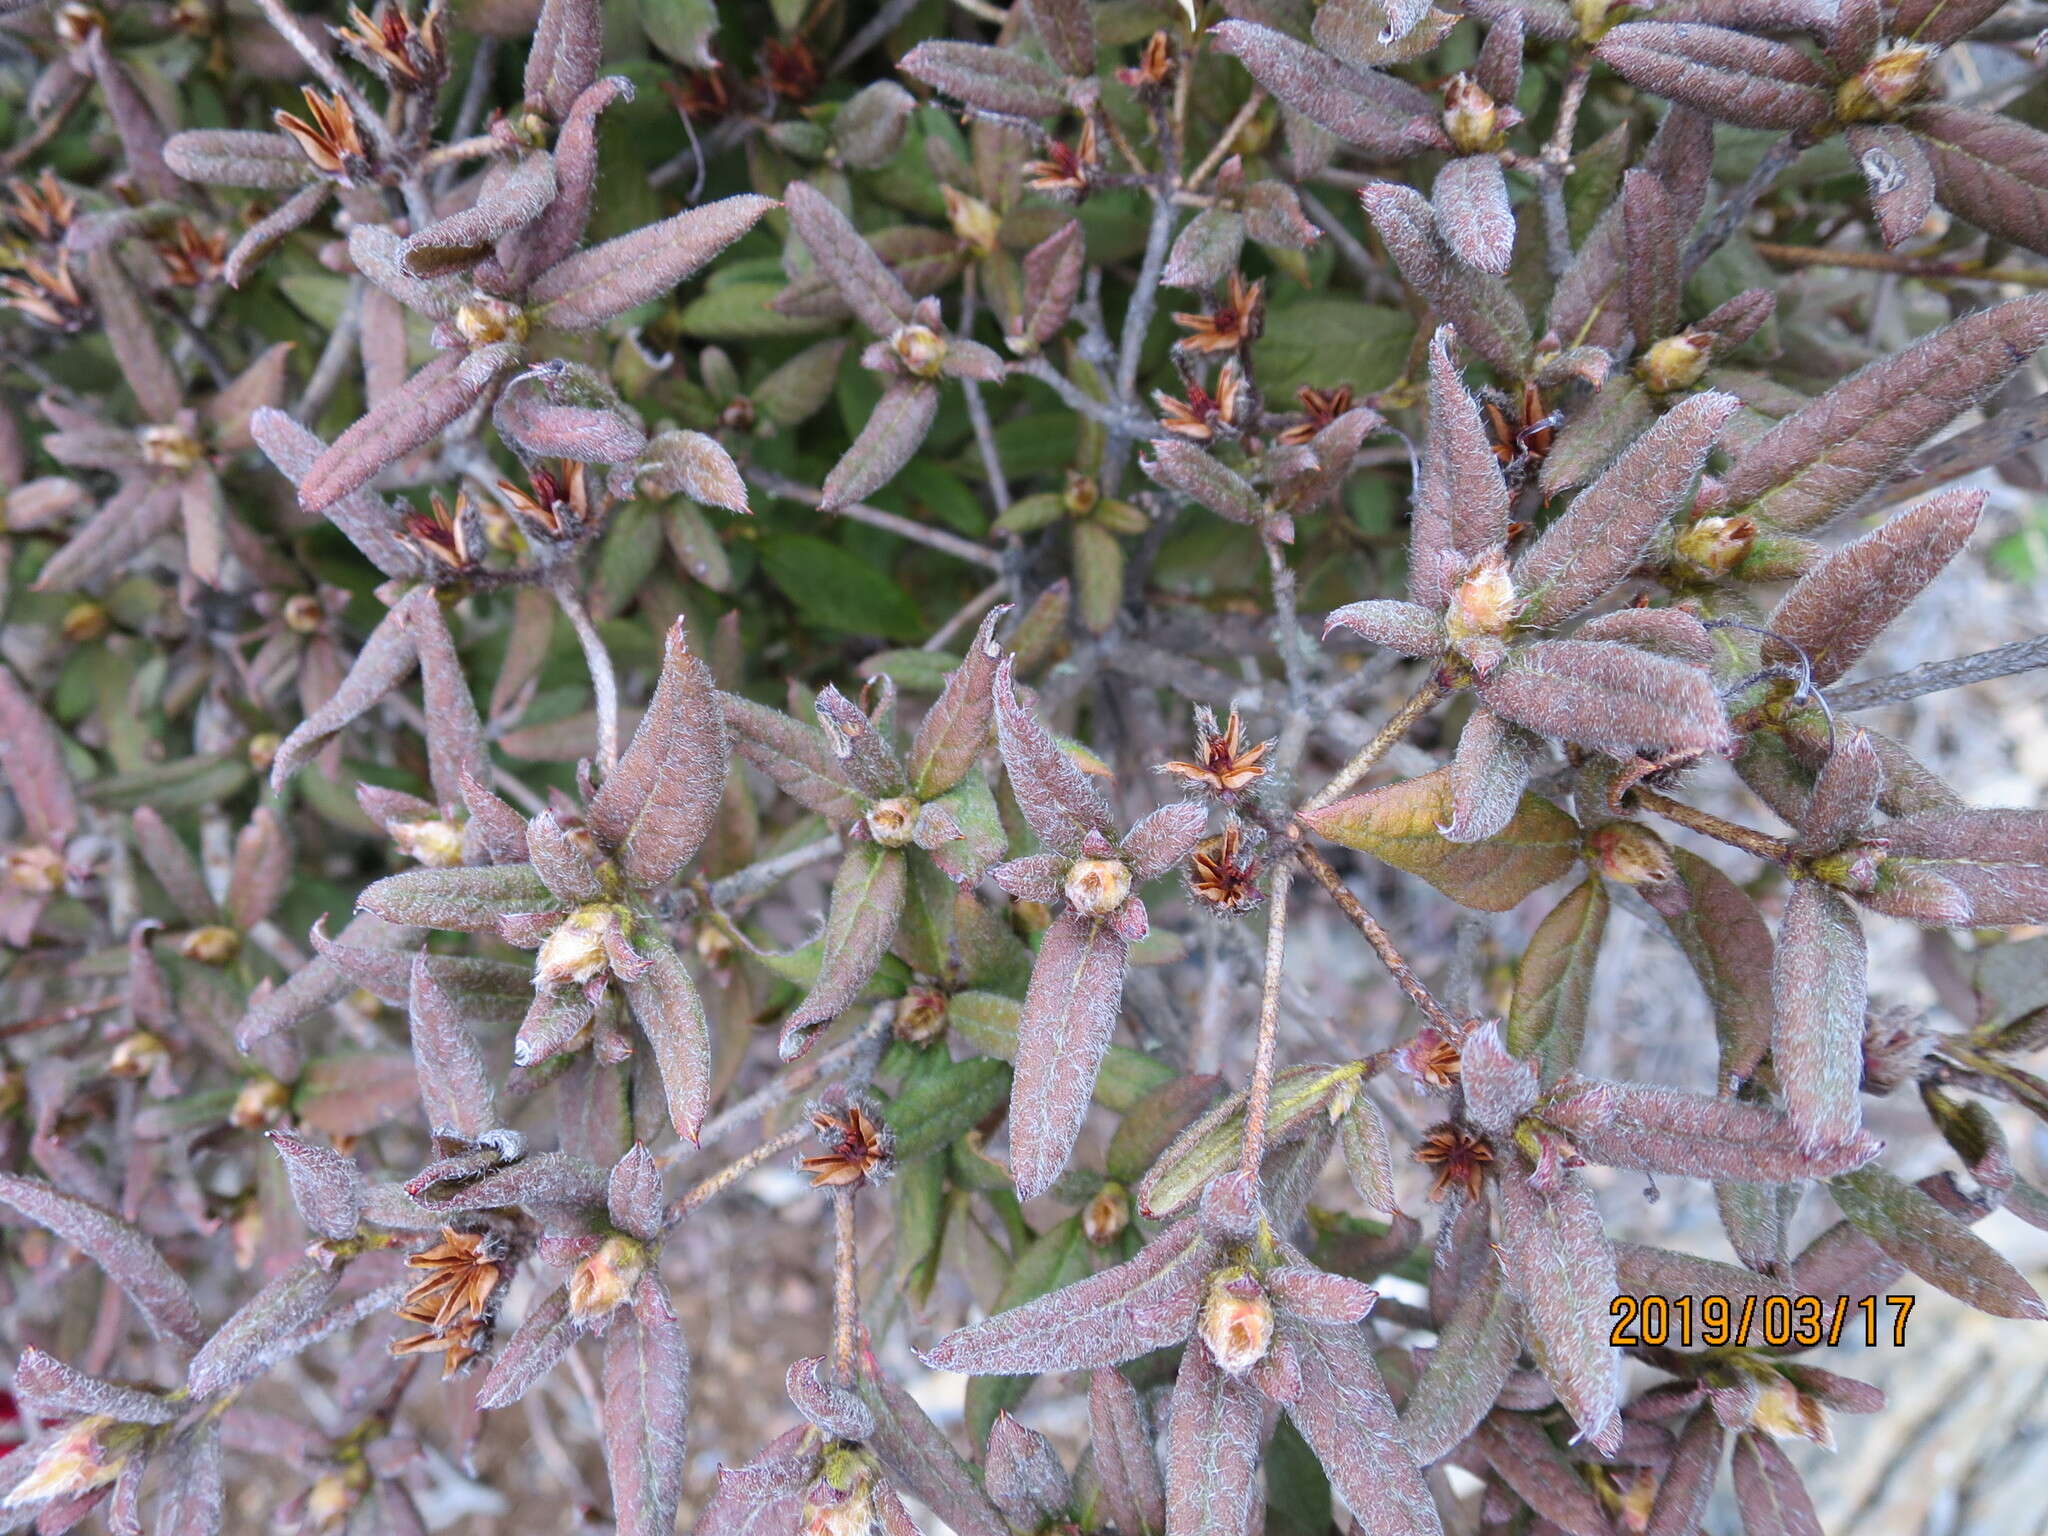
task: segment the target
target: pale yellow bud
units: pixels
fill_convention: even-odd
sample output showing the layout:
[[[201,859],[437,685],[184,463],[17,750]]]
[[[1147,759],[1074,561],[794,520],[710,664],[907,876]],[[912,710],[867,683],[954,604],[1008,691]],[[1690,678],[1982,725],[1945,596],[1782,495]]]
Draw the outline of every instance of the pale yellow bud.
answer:
[[[477,293],[459,307],[454,318],[455,329],[465,343],[474,348],[506,341],[524,341],[528,331],[528,318],[519,306],[488,295]]]
[[[1104,1184],[1083,1209],[1081,1220],[1084,1234],[1090,1242],[1099,1247],[1115,1241],[1127,1228],[1130,1220],[1130,1199],[1123,1185],[1111,1181]]]
[[[198,963],[221,966],[231,963],[239,953],[242,938],[234,929],[220,925],[209,925],[188,932],[178,940],[176,948],[181,957]]]
[[[290,1102],[290,1090],[278,1080],[266,1076],[250,1079],[239,1090],[228,1117],[231,1124],[240,1129],[254,1131],[272,1128],[282,1120]]]
[[[889,346],[907,372],[921,378],[935,378],[941,373],[947,353],[947,342],[932,328],[919,324],[901,326],[890,338]]]
[[[401,851],[422,865],[438,868],[452,867],[461,864],[463,849],[463,833],[460,825],[444,818],[430,818],[416,821],[395,823],[390,828],[392,839]]]
[[[137,440],[143,459],[154,467],[180,472],[194,468],[204,455],[203,445],[191,433],[177,425],[147,425],[137,431]]]
[[[579,1265],[569,1283],[570,1318],[581,1326],[606,1317],[626,1302],[646,1266],[646,1250],[637,1240],[615,1235]]]
[[[919,809],[919,803],[911,797],[902,796],[878,801],[869,808],[865,818],[868,831],[876,843],[885,848],[902,848],[911,843]]]
[[[310,594],[300,593],[289,597],[282,607],[282,618],[287,628],[301,635],[317,635],[326,625],[326,609],[318,599]]]
[[[942,189],[950,225],[954,234],[978,256],[987,256],[996,251],[1002,218],[990,205],[946,184]]]
[[[62,617],[61,630],[66,639],[75,644],[89,643],[106,635],[111,627],[111,617],[104,605],[87,599],[74,605]]]
[[[101,1432],[117,1428],[114,1421],[106,1415],[90,1415],[74,1422],[39,1454],[26,1476],[9,1491],[0,1506],[11,1509],[47,1500],[72,1498],[114,1481],[127,1457],[125,1452],[111,1452],[101,1442]]]
[[[1495,551],[1481,557],[1461,582],[1446,616],[1447,631],[1453,640],[1481,636],[1500,637],[1510,631],[1519,606],[1505,554]]]
[[[1587,839],[1588,847],[1602,876],[1628,886],[1659,885],[1677,877],[1676,865],[1668,846],[1653,832],[1631,823],[1615,822],[1596,828]]]
[[[1861,70],[1837,88],[1836,115],[1844,122],[1881,120],[1889,117],[1921,95],[1940,49],[1927,45],[1900,41],[1888,41],[1881,44]]]
[[[146,1031],[137,1031],[118,1041],[108,1059],[107,1071],[116,1077],[139,1078],[147,1076],[168,1058],[168,1051],[161,1039]]]
[[[535,985],[551,989],[585,984],[606,971],[609,961],[605,935],[616,920],[609,909],[592,905],[571,913],[544,941],[536,958]]]
[[[1636,366],[1637,376],[1646,388],[1660,394],[1690,387],[1700,379],[1711,359],[1714,337],[1708,333],[1685,332],[1658,340],[1646,350]]]
[[[1128,866],[1115,859],[1083,858],[1070,865],[1064,884],[1064,893],[1069,906],[1078,914],[1090,917],[1106,917],[1122,907],[1131,894],[1132,874]]]
[[[1694,521],[1681,530],[1674,543],[1674,554],[1678,563],[1692,574],[1705,579],[1716,579],[1732,572],[1748,554],[1758,535],[1758,525],[1749,517],[1706,517]]]
[[[6,881],[16,889],[35,895],[53,895],[62,890],[65,878],[65,863],[61,854],[45,846],[32,845],[10,849],[5,856]]]
[[[1198,1319],[1197,1332],[1218,1367],[1232,1376],[1242,1375],[1265,1357],[1271,1347],[1274,1319],[1272,1304],[1256,1278],[1248,1270],[1219,1271],[1212,1279]]]
[[[1468,155],[1487,153],[1499,147],[1501,133],[1499,109],[1495,99],[1468,74],[1460,73],[1452,78],[1445,89],[1442,120],[1445,133],[1459,154]]]

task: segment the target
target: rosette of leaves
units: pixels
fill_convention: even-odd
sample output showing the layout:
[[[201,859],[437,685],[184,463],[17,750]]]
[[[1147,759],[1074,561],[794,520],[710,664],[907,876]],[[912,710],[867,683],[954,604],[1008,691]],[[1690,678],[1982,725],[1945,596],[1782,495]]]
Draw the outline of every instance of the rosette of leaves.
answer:
[[[1193,849],[1207,821],[1207,808],[1198,801],[1178,801],[1149,813],[1117,839],[1108,808],[1077,764],[1015,694],[1014,661],[1006,658],[994,674],[994,706],[1000,752],[1019,810],[1044,850],[997,866],[990,875],[1011,897],[1058,908],[1039,948],[1020,1015],[1010,1129],[1012,1175],[1020,1198],[1031,1199],[1049,1189],[1070,1155],[1119,1015],[1130,946],[1150,930],[1140,891],[1144,884],[1172,869]]]
[[[994,350],[943,329],[936,298],[914,299],[901,280],[862,237],[844,212],[827,195],[805,182],[793,182],[784,192],[791,227],[856,318],[879,339],[862,351],[862,366],[886,378],[883,392],[866,424],[822,483],[821,509],[827,511],[859,500],[886,485],[907,464],[930,431],[938,409],[939,381],[944,378],[1000,383],[1007,367]]]
[[[1254,1510],[1269,1405],[1285,1411],[1348,1506],[1382,1531],[1436,1533],[1443,1528],[1420,1468],[1405,1441],[1362,1324],[1379,1294],[1358,1281],[1319,1270],[1274,1232],[1259,1209],[1254,1179],[1230,1174],[1208,1184],[1198,1212],[1161,1231],[1130,1261],[954,1332],[924,1353],[929,1365],[981,1375],[1111,1368],[1160,1349],[1182,1345],[1166,1438],[1164,1504],[1167,1530],[1224,1532],[1240,1530]]]
[[[1731,23],[1626,21],[1606,32],[1593,53],[1632,84],[1735,126],[1786,131],[1800,148],[1841,132],[1869,188],[1878,230],[1887,246],[1898,246],[1918,233],[1936,202],[1988,233],[2035,251],[2045,249],[2041,212],[2048,195],[2048,135],[2009,116],[1938,101],[1937,59],[1999,8],[1999,0],[1955,4],[1924,0],[1847,0],[1828,17],[1796,22],[1823,44],[1819,56],[1769,34],[1771,21],[1737,16]]]
[[[1103,495],[1094,477],[1070,470],[1063,491],[1035,493],[1014,502],[994,523],[997,531],[1021,534],[1036,532],[1064,522],[1069,530],[1077,615],[1084,628],[1101,635],[1113,625],[1123,600],[1125,557],[1120,538],[1142,533],[1150,524],[1142,510],[1128,502]]]
[[[173,525],[182,528],[186,569],[207,586],[239,585],[246,581],[233,552],[236,539],[219,470],[252,444],[251,413],[276,404],[282,396],[289,345],[268,347],[219,390],[203,395],[190,387],[159,342],[143,297],[117,246],[95,248],[86,261],[88,281],[120,371],[143,423],[132,428],[113,425],[101,414],[46,393],[40,407],[55,429],[41,440],[51,456],[67,466],[112,473],[118,486],[38,573],[37,586],[43,590],[75,587],[118,571]]]
[[[784,1020],[780,1049],[785,1060],[803,1054],[818,1028],[846,1011],[894,947],[919,971],[942,976],[952,969],[949,938],[955,888],[970,889],[1002,853],[1007,843],[993,797],[978,767],[987,747],[993,705],[989,688],[1001,653],[993,632],[1009,608],[1002,604],[985,616],[961,665],[951,673],[904,754],[892,744],[894,692],[886,683],[872,716],[830,685],[816,696],[817,730],[764,706],[728,694],[723,708],[739,749],[795,800],[841,828],[849,846],[834,883],[814,979],[801,1003]]]
[[[677,1134],[693,1140],[710,1095],[709,1038],[701,999],[651,902],[708,837],[726,782],[729,751],[718,698],[708,667],[689,652],[680,620],[669,632],[657,691],[619,763],[590,797],[580,825],[568,825],[552,811],[541,811],[526,824],[524,861],[466,868],[423,868],[388,877],[363,891],[359,907],[395,924],[497,933],[514,944],[537,949],[532,1003],[515,1041],[515,1062],[528,1068],[572,1048],[595,1027],[599,1058],[616,1063],[634,1050],[611,1013],[597,1016],[610,984],[616,980],[653,1055]]]
[[[1516,558],[1508,557],[1510,499],[1498,459],[1450,353],[1452,334],[1446,326],[1430,346],[1429,428],[1412,516],[1408,601],[1368,600],[1337,609],[1327,623],[1435,664],[1440,685],[1472,689],[1475,703],[1449,772],[1449,818],[1440,831],[1453,842],[1480,842],[1499,835],[1517,814],[1539,741],[1556,738],[1625,758],[1639,752],[1694,755],[1722,747],[1731,740],[1720,702],[1704,665],[1714,653],[1700,621],[1679,610],[1626,610],[1586,620],[1571,639],[1530,639],[1583,613],[1629,576],[1692,498],[1701,468],[1737,402],[1725,395],[1703,394],[1681,403],[1632,445]],[[1343,823],[1362,806],[1346,801],[1312,814],[1309,825],[1344,842]]]

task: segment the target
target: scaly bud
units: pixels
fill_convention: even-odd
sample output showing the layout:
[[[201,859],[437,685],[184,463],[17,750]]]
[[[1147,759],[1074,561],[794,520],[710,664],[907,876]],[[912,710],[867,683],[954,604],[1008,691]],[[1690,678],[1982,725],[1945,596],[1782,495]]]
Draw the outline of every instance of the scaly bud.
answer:
[[[868,831],[876,843],[887,848],[903,848],[911,843],[915,824],[920,807],[916,800],[906,795],[875,802],[867,811],[865,821]]]
[[[259,776],[268,774],[282,745],[282,734],[275,732],[259,732],[250,736],[245,745],[245,753],[250,766]]]
[[[889,339],[889,347],[906,371],[914,376],[927,379],[939,377],[947,352],[946,340],[930,327],[922,324],[910,324],[898,328]]]
[[[1079,914],[1089,917],[1105,917],[1122,907],[1131,894],[1133,876],[1128,866],[1115,859],[1083,858],[1069,866],[1064,885],[1064,893],[1069,906]]]
[[[827,1455],[818,1475],[804,1491],[797,1536],[870,1536],[880,1525],[874,1495],[875,1473],[867,1458],[854,1449],[839,1447]]]
[[[115,1480],[140,1432],[129,1426],[119,1425],[108,1415],[89,1415],[73,1422],[35,1458],[26,1476],[0,1500],[0,1508],[13,1509],[40,1502],[74,1498]]]
[[[1923,93],[1940,49],[1929,45],[1890,40],[1881,43],[1858,73],[1842,83],[1836,95],[1836,116],[1843,122],[1879,121],[1890,117]]]
[[[461,825],[443,818],[428,818],[415,821],[393,823],[389,829],[393,841],[403,853],[425,866],[438,868],[453,867],[461,863],[463,838]]]
[[[1463,578],[1446,616],[1446,628],[1453,641],[1478,636],[1503,637],[1511,628],[1519,607],[1506,556],[1498,550],[1482,555]]]
[[[954,234],[978,256],[986,257],[996,251],[1002,219],[1000,215],[986,203],[962,192],[949,184],[942,187],[949,222]]]
[[[1213,1276],[1200,1312],[1196,1330],[1217,1366],[1231,1376],[1241,1376],[1267,1355],[1271,1344],[1274,1319],[1272,1304],[1256,1277],[1248,1269],[1221,1270]]]
[[[325,606],[312,594],[298,593],[287,599],[281,608],[281,618],[286,628],[294,633],[307,636],[319,634],[325,629],[327,617]]]
[[[479,348],[505,341],[524,341],[528,332],[528,318],[520,307],[505,300],[477,292],[457,309],[454,319],[455,330],[469,347]]]
[[[282,1121],[290,1104],[290,1090],[281,1082],[266,1075],[248,1080],[238,1092],[228,1116],[230,1124],[241,1130],[258,1131],[273,1128]]]
[[[570,1319],[584,1328],[603,1321],[626,1302],[648,1262],[645,1246],[631,1238],[614,1235],[578,1266],[569,1283]]]
[[[1474,155],[1488,153],[1498,148],[1502,133],[1499,108],[1493,97],[1467,73],[1458,73],[1445,86],[1442,120],[1445,133],[1460,155]]]
[[[67,640],[74,644],[89,643],[106,635],[111,627],[111,618],[105,606],[97,602],[86,600],[73,605],[64,615],[61,621],[61,632]]]
[[[231,963],[239,953],[242,938],[236,930],[222,925],[209,925],[189,931],[179,939],[176,946],[177,952],[182,958],[202,964],[221,966]]]
[[[5,872],[7,883],[14,888],[35,895],[53,895],[63,889],[65,878],[65,862],[61,854],[45,846],[32,845],[10,849],[5,856]]]
[[[605,937],[617,920],[610,907],[588,906],[569,914],[547,937],[536,956],[535,986],[551,990],[587,983],[605,972],[610,961]]]
[[[108,1059],[107,1070],[113,1076],[125,1078],[141,1078],[147,1076],[168,1059],[168,1051],[162,1040],[147,1031],[137,1031],[125,1037],[116,1044]]]
[[[1106,1246],[1117,1239],[1128,1227],[1131,1212],[1129,1196],[1124,1186],[1114,1181],[1105,1183],[1083,1209],[1081,1220],[1084,1234],[1091,1243],[1099,1247]]]
[[[916,1045],[927,1045],[944,1034],[948,1021],[948,995],[935,986],[921,984],[911,987],[897,1005],[893,1021],[893,1030],[897,1038]]]
[[[1715,516],[1697,519],[1685,526],[1674,541],[1674,560],[1685,573],[1700,579],[1711,580],[1726,576],[1742,563],[1757,540],[1759,528],[1752,518]]]
[[[1601,876],[1628,886],[1662,885],[1676,878],[1677,868],[1668,846],[1653,831],[1633,823],[1613,822],[1597,828],[1586,838],[1587,847]]]
[[[204,456],[203,446],[191,432],[177,425],[158,424],[141,427],[136,434],[139,449],[144,460],[152,466],[176,472],[183,472],[194,468]]]
[[[1699,381],[1711,359],[1715,337],[1711,332],[1688,331],[1657,340],[1644,352],[1635,369],[1639,381],[1653,393],[1663,394],[1688,388]]]

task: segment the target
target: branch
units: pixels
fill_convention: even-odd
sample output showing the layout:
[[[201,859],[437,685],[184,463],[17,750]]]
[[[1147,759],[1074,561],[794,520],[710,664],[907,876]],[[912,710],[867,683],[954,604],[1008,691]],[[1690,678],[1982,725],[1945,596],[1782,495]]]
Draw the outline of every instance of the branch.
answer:
[[[571,624],[581,645],[593,685],[598,733],[598,761],[601,772],[607,776],[615,769],[618,759],[618,695],[616,673],[608,652],[583,602],[573,589],[569,569],[564,567],[549,587],[558,605]]]
[[[1723,198],[1710,219],[1687,248],[1682,265],[1682,275],[1688,278],[1733,235],[1740,224],[1774,182],[1811,144],[1805,130],[1797,130],[1775,141],[1740,187]]]
[[[2048,634],[1955,658],[1930,662],[1904,671],[1828,690],[1827,701],[1835,710],[1859,710],[1907,701],[1927,694],[2020,673],[2048,665]]]
[[[1679,825],[1770,862],[1788,866],[1793,861],[1791,845],[1787,840],[1768,835],[1678,801],[1645,787],[1638,786],[1628,792],[1637,805]]]
[[[1444,696],[1445,688],[1433,672],[1425,682],[1367,744],[1302,808],[1306,811],[1318,810],[1331,803],[1364,777],[1428,710]]]
[[[990,570],[1002,570],[1002,558],[996,551],[944,531],[862,503],[847,503],[832,508],[830,514],[880,528]],[[769,493],[816,508],[823,500],[821,492],[793,479],[749,463],[744,472],[751,481]]]
[[[1458,1022],[1417,977],[1387,933],[1346,886],[1339,871],[1303,836],[1298,824],[1290,827],[1287,836],[1293,839],[1295,856],[1366,940],[1390,975],[1434,1027],[1455,1032],[1459,1027]]]
[[[1275,872],[1270,900],[1256,1052],[1253,1077],[1247,1096],[1247,1108],[1240,1155],[1240,1171],[1255,1177],[1262,1166],[1266,1148],[1266,1134],[1275,1069],[1280,982],[1283,972],[1288,899],[1293,876],[1292,866],[1284,863]]]

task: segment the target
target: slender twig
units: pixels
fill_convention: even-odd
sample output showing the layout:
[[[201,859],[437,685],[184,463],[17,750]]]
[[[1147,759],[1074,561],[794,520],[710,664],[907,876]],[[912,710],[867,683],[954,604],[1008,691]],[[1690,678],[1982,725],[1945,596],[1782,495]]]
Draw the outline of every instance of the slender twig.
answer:
[[[567,567],[549,587],[577,636],[593,685],[597,723],[599,769],[607,777],[617,766],[619,746],[617,677],[611,658],[581,597],[577,594]]]
[[[854,1383],[855,1351],[858,1332],[858,1296],[857,1249],[853,1189],[841,1188],[833,1190],[834,1222],[834,1311],[833,1368],[838,1384],[851,1387]]]
[[[1895,253],[1781,244],[1759,241],[1752,244],[1758,255],[1771,262],[1794,267],[1832,267],[1888,273],[1937,280],[1986,282],[2039,288],[2048,287],[2048,268],[2024,266],[1987,266],[1978,262],[1915,257]]]
[[[1913,456],[1903,478],[1895,479],[1884,488],[1881,499],[1884,504],[1892,504],[1924,494],[1959,477],[1998,464],[2048,439],[2048,394],[2039,394],[2008,408],[1983,423],[1927,447]]]
[[[942,530],[932,528],[899,515],[859,503],[847,503],[830,508],[830,513],[886,530],[984,568],[1001,571],[1004,562],[998,552]],[[747,478],[771,494],[818,508],[823,500],[821,491],[753,464],[744,467]]]
[[[1284,964],[1288,898],[1293,877],[1293,865],[1284,863],[1275,871],[1270,899],[1254,1070],[1247,1096],[1246,1117],[1240,1152],[1240,1172],[1256,1177],[1262,1166],[1267,1143],[1267,1124],[1275,1072],[1280,988]]]
[[[821,1077],[844,1066],[852,1067],[847,1076],[849,1086],[860,1086],[856,1079],[865,1079],[858,1069],[862,1054],[886,1034],[892,1021],[883,1010],[873,1020],[835,1045],[800,1062],[752,1094],[708,1120],[699,1128],[699,1146],[710,1146],[737,1127],[755,1121],[790,1098],[811,1088]]]
[[[323,409],[345,377],[359,350],[364,279],[358,276],[350,279],[349,291],[342,310],[324,345],[304,391],[292,412],[293,418],[309,426]]]
[[[1302,837],[1299,826],[1288,829],[1298,861],[1330,896],[1344,916],[1357,928],[1396,983],[1432,1024],[1440,1029],[1457,1030],[1458,1022],[1418,978],[1388,934],[1345,884],[1341,875],[1320,852]]]
[[[1223,162],[1236,138],[1249,124],[1267,99],[1265,89],[1255,87],[1206,156],[1182,182],[1182,191],[1197,190],[1211,173]]]
[[[1034,357],[1012,365],[1010,372],[1023,374],[1047,385],[1072,409],[1114,432],[1130,437],[1148,436],[1157,428],[1153,418],[1139,411],[1120,408],[1089,395],[1042,357]]]
[[[978,591],[931,635],[920,649],[928,651],[941,651],[953,637],[1003,596],[1008,587],[1007,581],[999,579]]]
[[[75,1022],[120,1008],[125,1004],[125,997],[117,995],[96,1001],[69,1005],[44,1014],[0,1026],[0,1038],[11,1038],[29,1034]]]
[[[988,408],[978,381],[963,379],[959,382],[978,450],[998,516],[1007,511],[1011,502],[1009,484],[1003,468]],[[971,336],[978,308],[977,268],[970,266],[963,278],[963,291],[959,329],[962,336]]]
[[[491,37],[480,37],[472,57],[461,100],[449,136],[451,149],[469,139],[482,119],[487,103],[498,54],[498,40]],[[435,190],[437,194],[445,194],[454,176],[453,163],[444,163],[436,178]]]
[[[1628,793],[1637,806],[1682,826],[1770,862],[1789,865],[1793,858],[1790,842],[1741,825],[1673,799],[1646,787],[1638,786]]]
[[[2048,634],[1959,657],[1929,662],[1907,670],[1828,690],[1827,699],[1835,710],[1858,710],[1903,702],[1935,692],[2029,671],[2048,665]]]
[[[841,49],[833,59],[829,73],[830,77],[838,77],[854,62],[889,36],[916,5],[918,0],[883,0],[866,23]]]
[[[790,1150],[814,1132],[809,1123],[801,1121],[769,1139],[693,1187],[668,1207],[664,1226],[672,1227],[736,1184],[747,1175],[780,1153]]]
[[[1773,183],[1813,142],[1805,130],[1796,130],[1775,141],[1742,184],[1724,198],[1686,250],[1682,264],[1682,275],[1688,278],[1730,238]]]
[[[390,164],[402,160],[402,153],[387,124],[329,55],[325,54],[301,25],[301,20],[279,0],[257,0],[257,4],[276,31],[282,36],[327,89],[341,97],[362,128],[368,132],[382,158]]]
[[[1302,808],[1306,811],[1319,810],[1342,795],[1367,774],[1422,716],[1445,695],[1444,685],[1433,673],[1370,741]]]
[[[1547,263],[1553,276],[1558,276],[1570,266],[1573,254],[1564,195],[1565,182],[1571,166],[1571,152],[1580,108],[1583,102],[1591,72],[1591,59],[1582,57],[1574,61],[1563,91],[1554,128],[1540,154],[1537,170],[1541,208],[1545,225]]]
[[[1280,540],[1267,531],[1262,539],[1267,557],[1274,605],[1274,639],[1280,654],[1288,689],[1290,709],[1306,721],[1310,692],[1303,635],[1298,614],[1295,575]]]
[[[445,170],[466,161],[481,159],[503,152],[504,144],[488,135],[477,135],[440,146],[422,157],[417,168],[422,171],[433,170]]]
[[[1118,397],[1128,404],[1133,400],[1143,345],[1150,328],[1162,273],[1171,242],[1175,220],[1170,173],[1165,186],[1154,188],[1154,207],[1144,255],[1122,328],[1116,382]]]
[[[844,845],[836,833],[744,867],[711,883],[709,890],[713,902],[721,911],[759,895],[801,869],[839,853]]]

